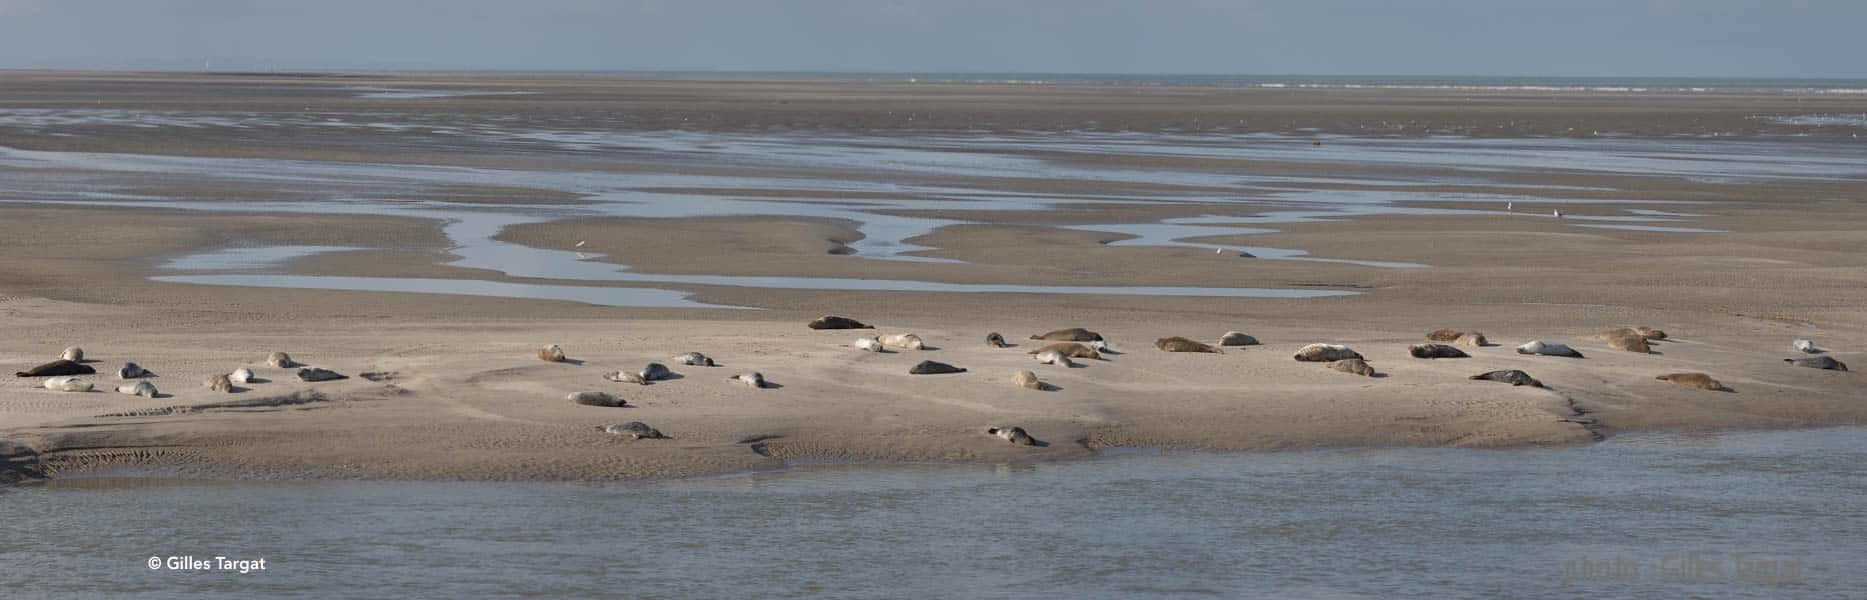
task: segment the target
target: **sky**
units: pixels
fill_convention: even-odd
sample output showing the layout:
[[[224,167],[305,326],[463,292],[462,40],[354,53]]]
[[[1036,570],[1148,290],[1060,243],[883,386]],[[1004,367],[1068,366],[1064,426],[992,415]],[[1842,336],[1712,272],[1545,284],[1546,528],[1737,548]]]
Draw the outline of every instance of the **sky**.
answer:
[[[640,0],[0,0],[0,68],[200,69],[206,61],[216,70],[597,70],[1418,75],[1804,77],[1867,78],[1867,0]]]

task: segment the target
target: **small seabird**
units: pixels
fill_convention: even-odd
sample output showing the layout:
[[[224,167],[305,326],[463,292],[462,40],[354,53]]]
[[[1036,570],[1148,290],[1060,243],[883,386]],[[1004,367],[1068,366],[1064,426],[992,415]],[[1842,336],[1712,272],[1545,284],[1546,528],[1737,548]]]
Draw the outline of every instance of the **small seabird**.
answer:
[[[575,247],[579,247],[580,248],[585,246],[586,242],[586,241],[582,240],[578,240],[580,241],[576,242]]]
[[[1514,212],[1514,203],[1507,202],[1507,204],[1506,208],[1507,212]]]
[[[1553,210],[1552,213],[1555,218],[1562,218],[1563,214],[1558,210]]]

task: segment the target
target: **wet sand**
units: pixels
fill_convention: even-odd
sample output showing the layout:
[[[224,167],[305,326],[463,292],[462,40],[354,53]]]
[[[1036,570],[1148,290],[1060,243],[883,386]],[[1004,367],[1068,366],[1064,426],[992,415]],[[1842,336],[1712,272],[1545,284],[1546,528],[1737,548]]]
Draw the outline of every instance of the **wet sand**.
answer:
[[[1120,245],[1129,235],[1073,227],[1210,217],[1247,219],[1290,204],[1188,202],[1215,190],[1251,200],[1265,191],[1206,182],[1100,182],[1063,176],[894,175],[697,158],[647,150],[562,150],[453,143],[446,136],[299,127],[263,129],[75,125],[5,129],[0,146],[24,150],[466,166],[575,172],[756,174],[786,180],[907,182],[895,195],[949,200],[917,184],[1063,197],[1049,210],[984,210],[964,202],[873,211],[956,223],[905,238],[920,263],[849,253],[875,239],[846,217],[720,215],[652,219],[578,214],[510,226],[497,241],[576,253],[644,274],[829,277],[1000,284],[1254,287],[1355,292],[1328,298],[1229,298],[1101,295],[862,292],[526,277],[458,264],[444,223],[415,215],[267,213],[11,203],[0,205],[0,367],[12,373],[81,345],[104,372],[130,360],[154,370],[165,398],[48,392],[33,378],[0,380],[0,440],[32,449],[10,460],[56,476],[124,469],[192,476],[433,479],[624,479],[772,468],[794,461],[993,461],[1065,458],[1113,448],[1154,447],[1248,450],[1333,446],[1501,446],[1584,442],[1627,431],[1859,424],[1867,414],[1860,375],[1788,367],[1790,339],[1811,337],[1842,361],[1865,366],[1867,263],[1867,183],[1856,177],[1709,180],[1705,177],[1526,170],[1487,172],[1481,187],[1446,184],[1442,167],[1114,156],[1059,158],[1063,167],[1396,180],[1393,184],[1319,182],[1304,189],[1406,194],[1408,208],[1473,208],[1443,197],[1480,190],[1518,195],[1517,214],[1397,214],[1253,225],[1277,231],[1196,238],[1197,243],[1300,249],[1317,258],[1418,262],[1429,269],[1245,258],[1196,247]],[[1749,115],[1862,111],[1864,99],[1741,94],[1459,93],[1423,90],[1203,90],[1192,96],[1121,87],[661,81],[549,77],[303,79],[5,73],[0,109],[53,108],[96,96],[106,108],[157,111],[481,113],[575,130],[596,114],[644,131],[684,121],[699,132],[742,132],[775,125],[873,137],[939,129],[1024,131],[1098,126],[1147,133],[1239,118],[1273,132],[1309,126],[1350,135],[1402,118],[1455,132],[1516,137],[1572,126],[1641,135],[1799,133]],[[277,274],[415,278],[674,289],[702,302],[758,309],[608,308],[573,302],[447,295],[209,286],[150,281],[169,259],[231,246],[344,245],[365,250],[314,255],[278,266]],[[222,182],[187,175],[130,175],[130,194],[222,204],[385,194],[371,182]],[[557,208],[593,202],[577,192],[477,180],[393,189],[397,201]],[[1121,354],[1066,370],[1032,362],[1026,334],[1073,325],[1102,331]],[[924,337],[935,350],[870,355],[847,347],[857,332],[806,330],[805,321],[829,312]],[[1482,331],[1498,344],[1465,359],[1413,360],[1405,347],[1442,326]],[[600,375],[689,351],[707,352],[724,367],[674,367],[684,378],[642,387],[608,383]],[[1309,342],[1349,343],[1386,377],[1361,378],[1290,359]],[[1216,355],[1159,353],[1151,340],[1175,334],[1213,342],[1228,329],[1248,332],[1265,344]],[[15,185],[0,200],[49,200],[79,173],[0,167]],[[411,100],[360,98],[346,85],[531,91],[535,94]],[[1611,326],[1658,326],[1673,336],[1646,356],[1611,350],[1592,335]],[[789,194],[804,202],[866,202],[880,191],[710,189],[703,194],[759,199]],[[310,385],[261,363],[273,349],[354,378]],[[244,365],[270,381],[233,394],[209,393],[200,381]],[[1589,355],[1583,361],[1517,355],[1510,347],[1534,338],[1566,342]],[[1551,386],[1542,391],[1466,380],[1472,373],[1523,368]],[[1704,393],[1653,380],[1672,371],[1707,371],[1734,391]],[[674,439],[627,441],[596,431],[599,424],[643,420]],[[632,408],[572,406],[563,396],[582,389],[618,392]],[[1018,448],[981,432],[996,424],[1021,425],[1049,446]],[[1577,220],[1628,215],[1630,208],[1695,214],[1663,223]],[[970,368],[962,375],[907,376],[907,367],[925,358]],[[1030,368],[1061,390],[1037,393],[1011,385],[1012,371]],[[1726,232],[1693,234],[1584,228],[1577,224],[1677,226]],[[558,343],[583,364],[546,364],[531,356],[543,344]],[[757,391],[725,381],[756,369],[782,387]],[[264,91],[205,95],[200,80]],[[985,348],[987,331],[1002,332],[1020,348]],[[276,401],[302,389],[319,392],[313,403]],[[395,374],[379,382],[353,377],[365,371]]]

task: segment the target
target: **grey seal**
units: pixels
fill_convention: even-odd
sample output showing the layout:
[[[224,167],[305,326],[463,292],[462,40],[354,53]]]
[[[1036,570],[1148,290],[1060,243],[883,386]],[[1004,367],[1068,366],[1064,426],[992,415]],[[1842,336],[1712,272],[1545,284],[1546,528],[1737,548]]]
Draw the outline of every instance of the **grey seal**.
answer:
[[[1724,391],[1728,389],[1721,382],[1704,373],[1687,372],[1685,373],[1674,373],[1657,376],[1657,380],[1665,381],[1681,386],[1713,391]]]
[[[1363,356],[1346,346],[1337,344],[1313,343],[1300,348],[1294,355],[1295,360],[1303,362],[1330,362],[1351,359],[1362,359]]]
[[[1223,351],[1213,346],[1178,336],[1159,338],[1155,343],[1157,349],[1168,352],[1224,353]]]
[[[665,365],[655,362],[650,362],[637,374],[645,381],[656,381],[669,378],[673,373]]]
[[[300,365],[293,360],[291,356],[284,352],[271,352],[266,361],[270,366],[283,369],[296,367]]]
[[[1002,335],[996,332],[989,332],[985,338],[985,342],[987,346],[995,348],[1004,348],[1009,346]]]
[[[873,329],[873,327],[856,320],[832,315],[826,315],[810,322],[807,326],[811,329],[818,330],[857,329]]]
[[[75,346],[66,348],[61,352],[60,359],[75,362],[83,362],[85,354],[81,348]]]
[[[1817,357],[1783,359],[1783,360],[1796,366],[1828,370],[1847,371],[1849,370],[1845,364],[1828,356],[1819,356]]]
[[[117,374],[120,379],[134,379],[143,378],[152,374],[139,365],[133,362],[129,362],[119,369]]]
[[[1468,354],[1453,346],[1442,344],[1414,344],[1409,346],[1409,354],[1416,358],[1430,359],[1445,358],[1469,358]]]
[[[625,383],[630,383],[642,385],[646,385],[649,383],[637,373],[629,372],[614,371],[604,374],[604,379],[611,381]]]
[[[698,352],[688,352],[676,356],[672,358],[672,362],[690,366],[700,366],[711,367],[716,366],[714,360]]]
[[[36,366],[23,372],[16,372],[17,377],[67,376],[72,375],[84,375],[95,374],[95,369],[87,365],[80,364],[74,361],[61,359]]]
[[[208,377],[204,382],[204,387],[216,392],[231,392],[233,387],[232,383],[227,374],[218,374]]]
[[[1024,430],[1020,427],[1013,426],[1011,427],[991,427],[986,430],[987,434],[999,437],[1015,445],[1026,446],[1033,446],[1037,445],[1037,441],[1033,438]]]
[[[882,345],[892,347],[905,349],[920,350],[924,349],[925,345],[923,341],[918,335],[910,333],[904,334],[892,334],[881,336],[877,339]]]
[[[1064,341],[1086,342],[1093,341],[1099,341],[1104,339],[1101,334],[1082,328],[1081,327],[1055,330],[1040,334],[1029,336],[1033,340]]]
[[[754,388],[763,388],[767,387],[767,383],[762,374],[758,372],[749,372],[740,374],[730,378],[730,380],[747,385]]]
[[[1366,363],[1363,359],[1355,358],[1340,360],[1328,363],[1327,367],[1333,370],[1346,373],[1371,377],[1377,374],[1375,369]]]
[[[1520,354],[1541,355],[1578,358],[1585,358],[1581,353],[1563,344],[1541,340],[1535,340],[1519,346],[1515,350]]]
[[[1047,345],[1027,352],[1027,354],[1038,354],[1046,352],[1056,352],[1071,358],[1102,359],[1101,354],[1096,350],[1083,344],[1075,342],[1060,342]]]
[[[1259,341],[1255,337],[1236,331],[1229,331],[1222,336],[1219,341],[1219,346],[1248,346],[1259,345]]]
[[[240,367],[229,374],[229,378],[231,382],[238,384],[251,383],[255,377],[254,373],[248,368]]]
[[[554,344],[545,346],[538,351],[538,358],[543,361],[550,362],[566,362],[566,356],[562,348]]]
[[[873,337],[859,338],[852,343],[853,347],[870,352],[884,352],[885,348],[877,338]]]
[[[68,377],[57,377],[45,380],[42,384],[43,388],[54,391],[67,392],[90,392],[94,390],[94,386],[92,383],[80,380],[75,377],[66,376]]]
[[[944,374],[963,373],[967,371],[965,368],[958,367],[948,364],[930,360],[928,361],[922,361],[910,368],[909,373],[913,375]]]
[[[302,368],[296,374],[299,379],[306,382],[321,382],[347,379],[349,377],[327,369],[319,368]]]
[[[1613,349],[1645,354],[1651,353],[1651,348],[1646,337],[1630,333],[1609,336],[1604,332],[1603,338]]]
[[[1048,386],[1039,380],[1036,374],[1029,370],[1017,370],[1014,374],[1013,379],[1013,383],[1024,388],[1036,390],[1046,390]]]
[[[1037,361],[1044,364],[1050,364],[1067,368],[1072,368],[1076,365],[1067,355],[1061,352],[1053,350],[1039,353],[1033,356]]]
[[[596,427],[599,431],[614,435],[629,435],[633,439],[669,439],[661,432],[641,422],[628,422],[626,423],[614,423]]]
[[[1499,370],[1472,376],[1468,379],[1477,380],[1488,380],[1509,383],[1515,386],[1528,386],[1542,388],[1543,384],[1522,370]]]
[[[626,400],[603,391],[581,391],[567,394],[567,400],[572,403],[580,405],[599,407],[620,407],[627,406]]]
[[[138,396],[148,398],[155,398],[159,393],[154,385],[147,381],[138,381],[134,383],[117,386],[116,391],[123,394]]]
[[[1822,352],[1815,346],[1813,341],[1805,339],[1797,339],[1792,342],[1792,350],[1810,354],[1814,354]]]

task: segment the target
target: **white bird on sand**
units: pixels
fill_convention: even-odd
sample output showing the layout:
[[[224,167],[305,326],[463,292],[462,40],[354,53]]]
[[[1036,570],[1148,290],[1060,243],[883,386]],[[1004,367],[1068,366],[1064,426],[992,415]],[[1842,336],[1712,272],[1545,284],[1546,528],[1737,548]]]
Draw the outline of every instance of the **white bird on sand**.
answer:
[[[1514,203],[1507,202],[1507,204],[1506,208],[1507,212],[1513,212],[1514,210]]]
[[[1552,213],[1555,218],[1562,218],[1563,216],[1560,210],[1553,210]]]
[[[578,240],[580,241],[576,242],[575,247],[579,247],[580,248],[585,246],[586,242],[583,240]]]

